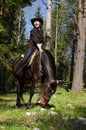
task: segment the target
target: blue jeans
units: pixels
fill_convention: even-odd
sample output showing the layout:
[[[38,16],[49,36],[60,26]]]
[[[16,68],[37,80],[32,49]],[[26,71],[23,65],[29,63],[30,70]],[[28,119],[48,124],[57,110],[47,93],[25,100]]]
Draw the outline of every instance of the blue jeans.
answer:
[[[19,66],[19,67],[16,73],[18,75],[22,75],[23,73],[23,69],[25,65],[26,64],[28,59],[31,55],[35,49],[31,47],[29,47],[26,51],[23,59]]]
[[[35,49],[31,47],[29,47],[26,51],[22,62],[23,62],[24,65],[26,63],[28,59],[32,54]]]

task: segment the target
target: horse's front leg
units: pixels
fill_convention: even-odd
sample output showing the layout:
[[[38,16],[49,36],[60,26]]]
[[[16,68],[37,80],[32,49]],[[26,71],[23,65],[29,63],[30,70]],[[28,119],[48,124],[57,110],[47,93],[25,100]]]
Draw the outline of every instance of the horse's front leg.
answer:
[[[22,100],[25,105],[25,103],[23,97],[23,92],[24,82],[20,81],[18,81],[16,82],[17,92],[17,99],[16,106],[21,107],[22,106],[21,101]]]
[[[17,95],[16,104],[16,106],[20,107],[21,106],[20,97],[20,85],[18,80],[16,81],[15,82]]]
[[[32,82],[32,86],[30,92],[30,97],[26,108],[28,109],[30,107],[32,98],[34,94],[34,92],[36,81],[34,79]]]
[[[25,106],[25,102],[23,96],[23,90],[25,82],[22,82],[21,80],[20,85],[20,97],[22,101],[24,104]]]

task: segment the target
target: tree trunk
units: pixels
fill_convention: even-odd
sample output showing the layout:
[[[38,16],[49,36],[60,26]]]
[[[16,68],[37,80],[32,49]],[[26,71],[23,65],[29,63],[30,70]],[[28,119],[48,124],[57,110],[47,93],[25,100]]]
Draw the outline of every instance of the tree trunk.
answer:
[[[20,41],[20,36],[21,30],[20,32],[21,24],[20,26],[21,20],[21,10],[19,10],[18,14],[19,12],[18,19],[18,27],[17,36],[16,43],[17,47]]]
[[[70,85],[69,87],[71,90],[73,78],[74,66],[74,60],[76,47],[77,42],[76,31],[74,31],[73,37],[73,41],[72,52],[71,65],[70,78]]]
[[[10,44],[12,43],[12,39],[14,36],[14,31],[15,25],[14,27],[15,15],[15,8],[13,4],[9,7],[9,16],[10,14],[9,21],[9,29],[8,33],[9,35],[7,43]]]
[[[0,16],[4,15],[3,14],[3,7],[0,7]]]
[[[7,67],[3,66],[2,67],[0,70],[0,93],[4,93],[5,91],[6,78],[6,68]]]
[[[56,18],[56,31],[55,44],[55,63],[57,68],[57,49],[58,37],[58,3],[57,5],[57,9],[56,13],[57,11]]]
[[[52,4],[52,0],[48,0],[47,2],[46,13],[47,13],[46,16],[46,28],[45,37],[46,47],[44,47],[48,50],[50,50],[50,46],[51,36],[51,16]]]
[[[84,61],[84,57],[85,43],[85,33],[84,28],[85,30],[84,24],[83,13],[82,9],[83,11],[81,0],[78,0],[78,10],[79,8],[78,13],[78,29],[79,33],[78,37],[78,41],[76,50],[75,59],[74,63],[75,63],[74,69],[73,80],[72,87],[72,91],[77,92],[81,92],[83,87],[82,83],[83,75]]]
[[[84,12],[83,16],[83,20],[84,32],[84,39],[86,44],[86,0],[84,0],[84,11],[82,12]]]

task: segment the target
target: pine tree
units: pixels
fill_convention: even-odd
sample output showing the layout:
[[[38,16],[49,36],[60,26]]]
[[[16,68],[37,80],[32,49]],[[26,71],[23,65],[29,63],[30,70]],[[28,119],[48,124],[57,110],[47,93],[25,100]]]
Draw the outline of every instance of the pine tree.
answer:
[[[42,18],[43,18],[43,15],[41,13],[41,8],[42,7],[38,6],[35,13],[35,17]]]
[[[15,48],[17,49],[15,49],[13,45],[15,45],[17,37],[17,29],[18,27],[16,23],[18,19],[17,18],[19,11],[19,10],[27,5],[30,5],[31,7],[31,3],[35,1],[36,0],[24,0],[20,1],[12,0],[0,0],[0,92],[5,91],[5,87],[6,83],[9,79],[9,76],[10,76],[11,78],[11,73],[13,72],[7,72],[10,71],[11,71],[12,67],[12,59],[15,57],[14,52],[16,52],[17,51],[18,54],[17,47]],[[21,22],[20,35],[19,33],[21,41],[19,42],[23,41],[24,43],[24,35],[25,27],[24,29],[25,24],[25,20],[23,18],[23,14],[21,18]],[[10,75],[8,76],[7,74],[10,73]],[[19,49],[20,49],[19,47],[18,51]]]
[[[26,24],[24,16],[24,11],[23,10],[19,10],[19,12],[17,16],[16,25],[17,29],[16,27],[16,34],[17,32],[16,41],[17,39],[16,44],[16,45],[20,45],[23,44],[21,45],[25,44],[25,26]]]

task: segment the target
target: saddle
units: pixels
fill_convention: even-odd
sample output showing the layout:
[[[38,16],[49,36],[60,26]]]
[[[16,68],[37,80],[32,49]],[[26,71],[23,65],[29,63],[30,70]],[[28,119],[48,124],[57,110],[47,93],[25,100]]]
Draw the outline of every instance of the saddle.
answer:
[[[28,59],[27,64],[28,62],[27,66],[30,66],[32,63],[35,57],[39,52],[38,50],[35,50],[33,53]]]
[[[39,51],[37,50],[35,50],[32,55],[28,58],[27,65],[27,67],[31,65],[35,57],[38,55]],[[43,69],[41,63],[40,66],[40,76],[43,75]]]

